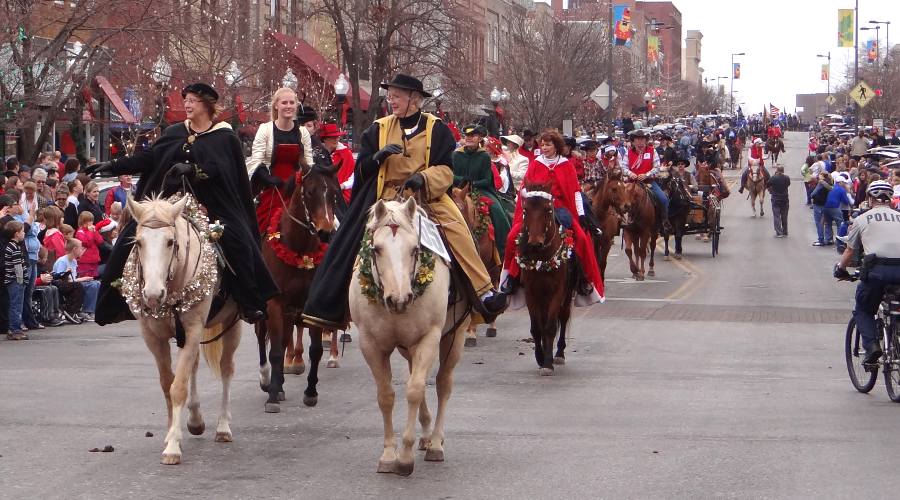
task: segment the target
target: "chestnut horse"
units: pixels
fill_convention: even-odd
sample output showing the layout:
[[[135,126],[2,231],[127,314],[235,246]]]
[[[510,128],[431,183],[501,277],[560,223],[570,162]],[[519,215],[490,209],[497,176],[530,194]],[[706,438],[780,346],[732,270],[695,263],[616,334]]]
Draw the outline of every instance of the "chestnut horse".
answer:
[[[752,217],[757,217],[756,205],[758,199],[759,205],[759,216],[762,217],[765,215],[764,206],[766,195],[766,186],[768,178],[764,169],[758,160],[750,159],[748,167],[748,172],[746,184],[748,192],[748,197],[753,213]]]
[[[605,281],[605,271],[609,253],[612,247],[614,240],[620,229],[620,219],[616,209],[616,201],[624,187],[621,169],[615,166],[607,174],[605,179],[593,187],[592,193],[592,209],[602,231],[596,251],[601,276]]]
[[[638,281],[643,281],[646,275],[655,276],[654,263],[656,242],[658,235],[658,228],[655,208],[651,198],[651,194],[647,186],[639,182],[629,182],[624,185],[620,194],[616,196],[617,210],[621,218],[625,251],[629,259],[630,268],[633,278]],[[649,266],[649,271],[645,272],[645,263],[648,253],[650,257]]]
[[[279,288],[280,293],[268,301],[267,310],[269,319],[259,324],[257,330],[260,360],[260,387],[270,395],[265,405],[265,412],[276,413],[280,411],[279,401],[284,399],[284,373],[285,351],[288,337],[293,335],[295,327],[301,334],[296,343],[301,344],[303,326],[301,315],[316,268],[314,260],[321,260],[322,245],[336,228],[334,207],[341,192],[334,167],[318,164],[312,167],[302,166],[288,184],[286,191],[290,198],[283,208],[275,231],[267,230],[263,237],[262,254],[267,267]],[[317,402],[318,367],[323,353],[321,329],[310,327],[310,368],[303,400],[307,406],[315,406]],[[267,363],[265,352],[266,339],[271,344]],[[308,257],[310,265],[300,264]]]
[[[501,259],[498,253],[497,246],[489,228],[478,236],[475,241],[479,256],[488,272],[494,287],[498,287],[501,268]],[[451,188],[451,198],[462,214],[470,231],[474,235],[479,222],[476,212],[476,203],[473,203],[471,186],[467,184],[464,188]],[[477,345],[476,334],[476,328],[481,316],[475,314],[466,331],[466,337],[465,346],[470,347]],[[486,333],[486,337],[495,337],[497,333],[494,321],[489,326]]]
[[[565,364],[566,332],[575,291],[574,268],[571,263],[574,253],[570,246],[568,255],[559,255],[570,238],[561,228],[555,218],[550,185],[526,185],[526,194],[522,204],[523,211],[522,230],[517,246],[517,260],[521,268],[520,280],[523,287],[531,324],[531,333],[535,347],[535,355],[541,377],[554,374],[554,364]],[[558,331],[559,336],[555,357],[553,353],[553,344]]]

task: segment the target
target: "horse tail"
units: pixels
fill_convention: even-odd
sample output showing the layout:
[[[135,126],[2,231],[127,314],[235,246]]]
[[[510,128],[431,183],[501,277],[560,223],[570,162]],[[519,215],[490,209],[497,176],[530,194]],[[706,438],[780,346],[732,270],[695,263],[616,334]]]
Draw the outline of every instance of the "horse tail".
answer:
[[[201,350],[206,361],[213,375],[217,379],[221,379],[221,366],[220,366],[223,349],[222,333],[226,327],[225,323],[218,322],[203,329],[201,340]]]

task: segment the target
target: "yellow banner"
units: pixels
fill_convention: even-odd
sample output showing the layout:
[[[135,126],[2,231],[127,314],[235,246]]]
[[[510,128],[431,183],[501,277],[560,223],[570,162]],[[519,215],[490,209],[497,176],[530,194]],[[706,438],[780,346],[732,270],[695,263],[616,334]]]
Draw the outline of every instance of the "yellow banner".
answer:
[[[838,21],[839,25],[838,32],[838,47],[854,47],[854,9],[838,9]]]

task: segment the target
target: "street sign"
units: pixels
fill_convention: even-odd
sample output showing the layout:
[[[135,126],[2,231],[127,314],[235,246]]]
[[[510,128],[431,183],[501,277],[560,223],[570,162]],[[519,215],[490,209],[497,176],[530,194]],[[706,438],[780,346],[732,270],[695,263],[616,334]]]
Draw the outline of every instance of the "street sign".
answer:
[[[607,81],[603,81],[590,95],[590,98],[602,108],[600,109],[607,109],[610,105],[610,93],[612,97],[612,101],[616,100],[617,94],[615,91],[610,89]]]
[[[873,89],[862,80],[850,91],[850,97],[861,107],[865,107],[875,96]]]
[[[826,103],[830,106],[834,105],[836,101],[836,98],[832,95],[828,95],[825,100]]]
[[[873,119],[873,127],[883,131],[884,128],[884,120],[882,119]]]

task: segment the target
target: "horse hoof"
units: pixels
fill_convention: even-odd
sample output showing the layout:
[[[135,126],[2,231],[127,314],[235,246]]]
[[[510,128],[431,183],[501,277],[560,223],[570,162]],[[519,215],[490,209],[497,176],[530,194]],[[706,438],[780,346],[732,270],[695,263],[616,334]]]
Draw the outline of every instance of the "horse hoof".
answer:
[[[556,365],[564,365],[566,364],[566,360],[565,358],[560,356],[557,356],[553,358],[553,364]]]
[[[539,369],[539,372],[540,376],[551,376],[554,374],[554,370],[551,368],[545,368],[543,367]]]
[[[645,279],[646,278],[642,275],[638,275],[636,279],[638,281],[644,281]]]
[[[398,461],[395,464],[393,472],[398,475],[405,477],[411,475],[414,469],[414,462],[406,463],[402,463]]]
[[[268,393],[269,391],[269,385],[260,383],[260,388],[264,393]]]
[[[675,254],[674,257],[677,260],[681,260],[683,258],[682,254]]]
[[[418,450],[420,451],[424,451],[428,449],[428,445],[430,444],[430,439],[429,439],[425,437],[420,437],[418,444]]]
[[[304,395],[303,402],[306,406],[310,407],[314,407],[317,405],[318,397],[316,396],[310,396]]]
[[[283,391],[279,391],[276,396],[277,401],[285,401],[285,394]]]
[[[233,440],[232,434],[229,432],[217,432],[215,438],[215,442],[221,442],[223,443],[232,442]]]
[[[277,403],[268,403],[268,401],[265,405],[265,412],[268,413],[279,413],[281,412],[281,408],[279,404]]]
[[[285,374],[289,374],[300,375],[304,373],[306,369],[305,362],[300,364],[294,364],[289,366],[285,366],[284,371]]]
[[[497,336],[497,332],[496,328],[492,327],[489,327],[486,331],[485,336],[489,338],[493,338]]]
[[[205,431],[205,423],[201,422],[198,426],[194,426],[189,423],[188,423],[187,427],[190,434],[195,435],[202,435]]]
[[[444,454],[443,450],[439,449],[433,449],[429,448],[425,454],[424,460],[431,462],[444,462]]]
[[[395,461],[385,461],[379,460],[377,469],[377,473],[393,473],[395,466]]]
[[[168,465],[176,465],[180,464],[181,460],[181,454],[166,454],[164,453],[161,458],[161,464]]]
[[[649,270],[647,274],[647,275],[651,277],[656,277],[655,270]]]
[[[476,347],[477,345],[477,341],[475,337],[466,337],[464,346],[467,347]]]
[[[329,359],[327,363],[325,363],[325,368],[338,368],[341,366],[338,364],[338,360],[334,359]]]
[[[340,338],[340,342],[348,342],[346,343],[352,342],[352,338],[350,334],[345,332],[341,334]]]

